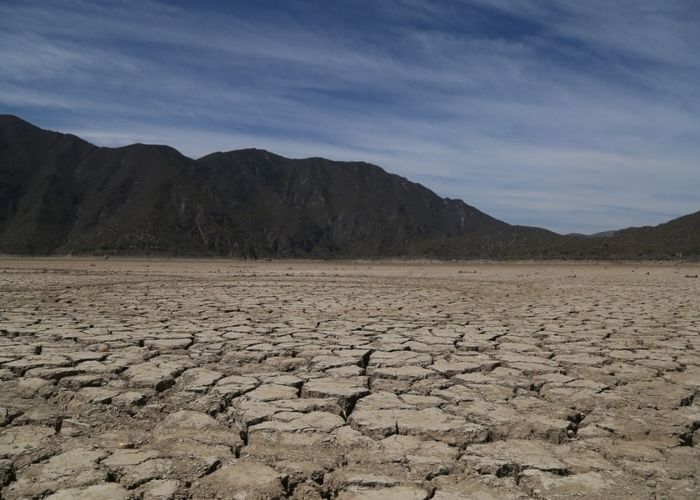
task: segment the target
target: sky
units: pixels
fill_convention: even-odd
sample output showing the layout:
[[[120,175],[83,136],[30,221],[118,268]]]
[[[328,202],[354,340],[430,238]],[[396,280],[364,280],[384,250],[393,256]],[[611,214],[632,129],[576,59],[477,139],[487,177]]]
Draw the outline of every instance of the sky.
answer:
[[[509,223],[544,227],[562,233],[590,233],[631,226],[652,225],[700,210],[700,3],[696,0],[442,0],[118,1],[0,0],[0,113],[12,113],[44,128],[74,133],[98,145],[117,146],[137,142],[169,144],[194,159],[211,152],[254,147],[297,158],[316,156],[370,162],[429,187],[441,196],[459,199]]]

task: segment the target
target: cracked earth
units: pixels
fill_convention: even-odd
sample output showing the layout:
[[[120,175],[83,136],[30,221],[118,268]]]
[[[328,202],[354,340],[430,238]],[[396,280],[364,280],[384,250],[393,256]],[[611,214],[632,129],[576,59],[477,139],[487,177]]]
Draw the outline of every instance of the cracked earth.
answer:
[[[7,259],[0,260],[0,497],[64,499],[295,498],[385,499],[534,498],[699,498],[700,481],[700,283],[697,266],[684,265],[272,262],[63,259]]]

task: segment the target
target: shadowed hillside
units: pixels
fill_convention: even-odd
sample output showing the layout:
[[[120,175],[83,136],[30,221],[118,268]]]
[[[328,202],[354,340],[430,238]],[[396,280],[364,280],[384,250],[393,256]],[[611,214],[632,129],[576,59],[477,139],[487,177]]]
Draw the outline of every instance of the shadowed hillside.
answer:
[[[468,235],[476,231],[492,231],[507,225],[457,200],[444,199],[422,186],[365,163],[335,162],[319,158],[292,160],[254,149],[212,154],[195,161],[168,147],[137,144],[116,149],[96,147],[74,136],[41,130],[13,116],[0,117],[0,174],[3,186],[0,195],[0,250],[13,253],[100,252],[249,256],[365,256],[410,255],[418,241]]]
[[[700,212],[651,228],[630,228],[599,237],[559,235],[543,229],[508,225],[460,201],[442,198],[426,188],[368,163],[332,161],[320,158],[289,159],[261,150],[251,149],[211,154],[197,160],[187,158],[171,147],[138,144],[117,148],[100,148],[72,135],[42,130],[14,116],[0,115],[0,252],[23,254],[97,253],[261,257],[390,257],[485,258],[655,258],[700,256]]]

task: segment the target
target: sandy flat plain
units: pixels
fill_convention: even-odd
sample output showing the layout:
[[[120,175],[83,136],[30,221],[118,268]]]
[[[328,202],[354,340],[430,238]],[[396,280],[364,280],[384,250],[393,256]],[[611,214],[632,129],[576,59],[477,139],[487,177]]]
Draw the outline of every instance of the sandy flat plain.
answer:
[[[332,498],[422,499],[495,498],[696,498],[700,496],[700,267],[678,264],[611,264],[296,262],[0,258],[0,497],[7,499]]]

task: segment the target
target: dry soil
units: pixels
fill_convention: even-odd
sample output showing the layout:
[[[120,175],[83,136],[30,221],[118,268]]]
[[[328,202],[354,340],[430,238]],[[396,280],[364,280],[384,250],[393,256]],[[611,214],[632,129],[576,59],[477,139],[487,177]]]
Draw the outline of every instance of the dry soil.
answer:
[[[700,267],[681,264],[616,264],[293,262],[9,258],[0,260],[0,497],[7,499],[330,498],[435,499],[480,498],[699,498],[700,482]]]

